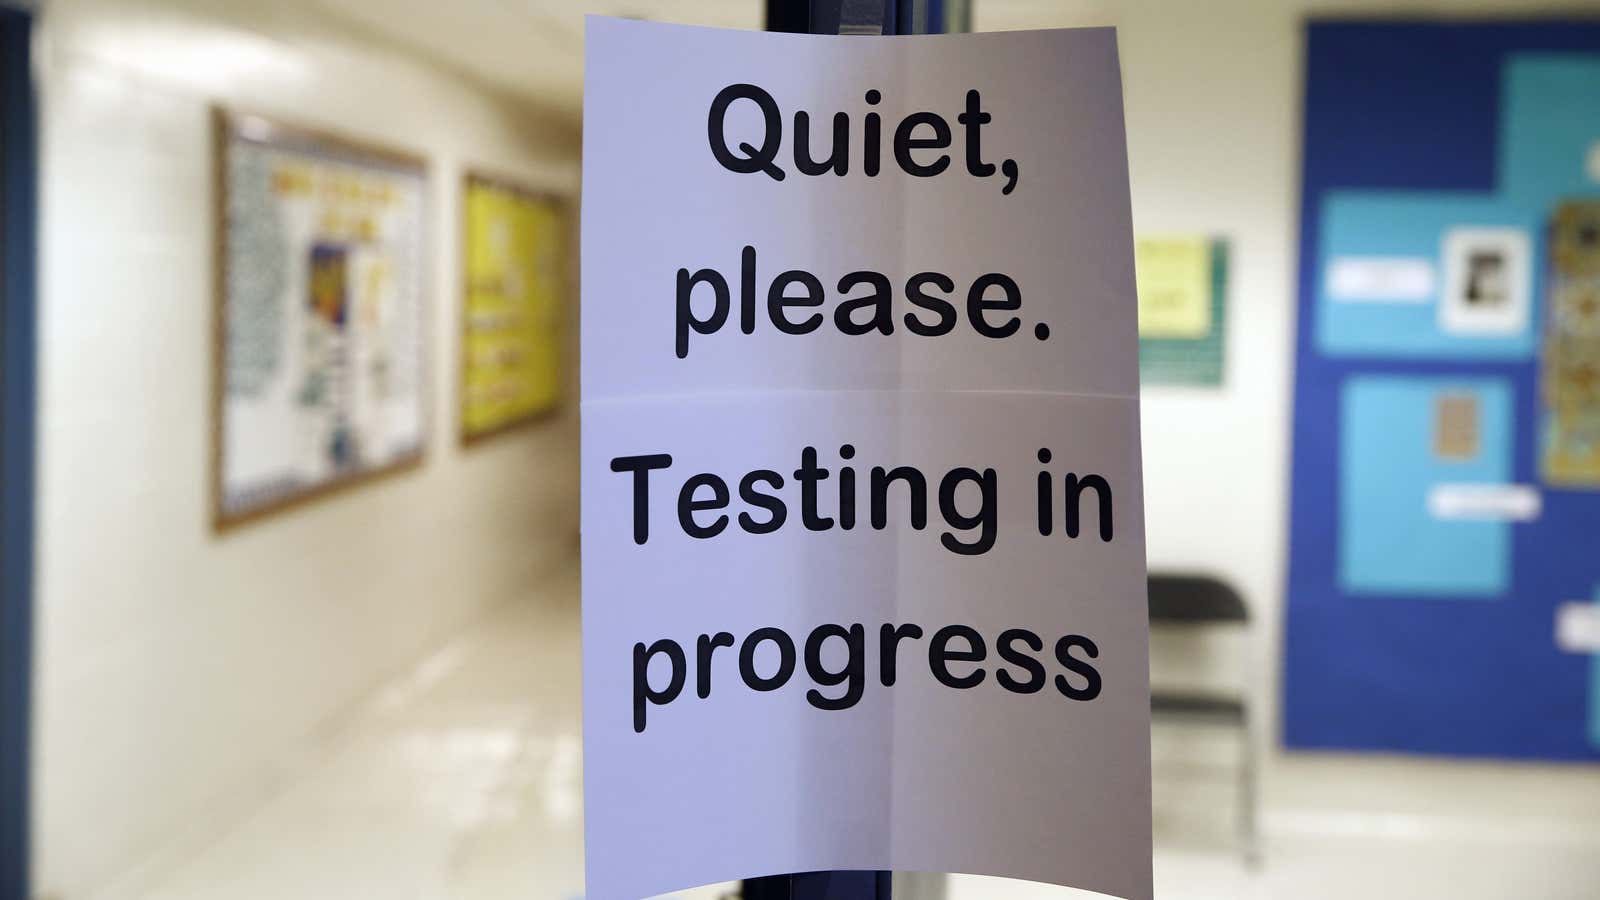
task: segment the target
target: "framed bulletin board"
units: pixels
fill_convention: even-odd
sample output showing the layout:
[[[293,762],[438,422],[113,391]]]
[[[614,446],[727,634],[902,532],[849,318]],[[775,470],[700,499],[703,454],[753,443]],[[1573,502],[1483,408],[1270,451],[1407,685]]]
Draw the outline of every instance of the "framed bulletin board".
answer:
[[[1139,298],[1139,344],[1141,384],[1217,387],[1223,383],[1229,259],[1227,240],[1200,235],[1138,236],[1134,245]]]
[[[217,242],[213,425],[213,524],[220,529],[420,462],[426,445],[425,232],[427,221],[427,171],[422,158],[285,125],[260,117],[215,110]]]
[[[468,443],[506,431],[557,410],[562,394],[562,314],[566,282],[565,218],[560,200],[499,179],[469,172],[463,184],[464,286],[460,388],[461,441]]]

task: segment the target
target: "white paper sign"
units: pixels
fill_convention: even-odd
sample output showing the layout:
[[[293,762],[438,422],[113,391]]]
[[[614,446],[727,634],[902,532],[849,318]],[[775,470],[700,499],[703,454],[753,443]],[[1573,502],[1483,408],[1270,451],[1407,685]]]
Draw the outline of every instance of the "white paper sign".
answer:
[[[1542,512],[1542,495],[1532,485],[1484,483],[1440,483],[1432,486],[1427,494],[1426,503],[1430,515],[1437,519],[1454,520],[1502,521],[1525,522],[1537,520]]]
[[[1343,256],[1333,258],[1328,264],[1326,291],[1333,300],[1346,302],[1427,303],[1434,299],[1436,290],[1433,262],[1425,257]]]
[[[905,38],[826,37],[722,31],[593,18],[588,22],[583,229],[583,648],[588,896],[611,900],[764,874],[839,869],[958,871],[1050,881],[1135,899],[1151,896],[1148,663],[1133,262],[1120,82],[1114,32],[1102,29]]]
[[[1584,654],[1600,654],[1600,603],[1581,601],[1572,601],[1559,604],[1556,613],[1556,645],[1562,652]]]

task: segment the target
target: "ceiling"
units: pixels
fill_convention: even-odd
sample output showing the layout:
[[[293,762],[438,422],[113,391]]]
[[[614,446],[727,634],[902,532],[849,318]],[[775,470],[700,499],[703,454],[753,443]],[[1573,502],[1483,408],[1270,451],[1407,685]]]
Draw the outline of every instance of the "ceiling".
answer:
[[[413,53],[523,103],[575,118],[581,116],[584,16],[605,15],[676,23],[756,30],[764,26],[766,0],[300,0],[313,9],[374,40]],[[1127,0],[971,0],[977,30],[1056,26],[1106,21]]]
[[[584,15],[595,14],[754,30],[763,27],[764,0],[446,0],[311,0],[323,12],[387,44],[404,48],[523,102],[576,115],[582,100]]]

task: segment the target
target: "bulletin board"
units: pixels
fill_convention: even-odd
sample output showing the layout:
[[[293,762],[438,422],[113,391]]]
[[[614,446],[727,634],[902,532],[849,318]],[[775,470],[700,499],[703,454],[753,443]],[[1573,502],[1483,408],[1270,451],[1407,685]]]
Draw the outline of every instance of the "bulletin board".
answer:
[[[462,330],[460,420],[462,441],[470,443],[537,419],[558,409],[562,391],[562,312],[565,293],[566,232],[562,207],[557,199],[487,175],[468,174],[463,187],[465,280]]]
[[[215,117],[217,181],[217,256],[214,427],[214,524],[221,528],[420,462],[426,442],[425,248],[427,173],[419,157],[219,109]]]
[[[1139,236],[1135,242],[1136,275],[1139,305],[1139,355],[1141,384],[1220,387],[1224,377],[1228,273],[1228,241],[1203,235],[1171,236]]]
[[[1552,760],[1600,760],[1600,101],[1600,22],[1364,22],[1343,20],[1308,26],[1283,720],[1288,747]]]

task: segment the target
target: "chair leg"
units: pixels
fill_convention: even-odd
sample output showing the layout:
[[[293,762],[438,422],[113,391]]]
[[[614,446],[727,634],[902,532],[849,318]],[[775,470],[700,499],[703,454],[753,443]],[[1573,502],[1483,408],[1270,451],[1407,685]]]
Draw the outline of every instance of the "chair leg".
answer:
[[[1241,732],[1242,744],[1239,770],[1238,801],[1238,821],[1239,837],[1245,862],[1253,870],[1261,865],[1261,855],[1258,816],[1259,799],[1258,794],[1259,781],[1258,760],[1254,722],[1251,708],[1248,704],[1244,711],[1244,720]]]

